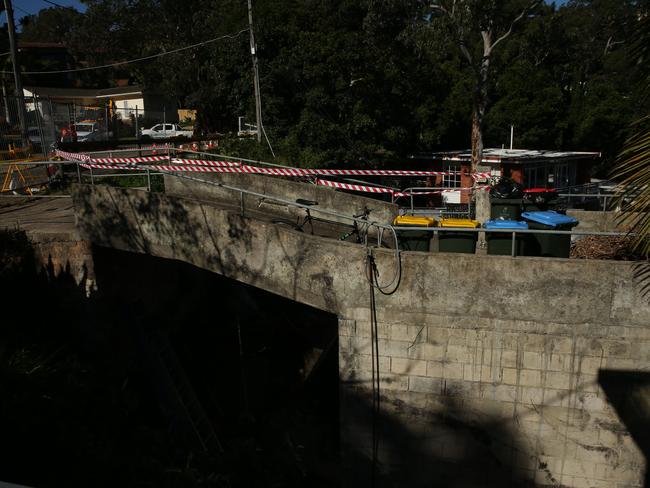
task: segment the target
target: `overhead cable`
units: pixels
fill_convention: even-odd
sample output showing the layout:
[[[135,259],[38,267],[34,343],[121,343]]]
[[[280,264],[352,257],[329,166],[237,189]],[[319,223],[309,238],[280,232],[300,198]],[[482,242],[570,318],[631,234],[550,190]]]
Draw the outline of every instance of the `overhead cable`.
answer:
[[[221,40],[229,38],[235,38],[248,31],[248,27],[234,34],[229,34],[187,46],[156,54],[135,59],[113,63],[103,65],[73,69],[42,71],[22,71],[21,74],[29,75],[60,74],[87,71],[98,69],[111,68],[143,61],[153,59],[167,55],[176,53],[202,46]],[[14,73],[11,71],[0,71],[0,73],[7,74]]]

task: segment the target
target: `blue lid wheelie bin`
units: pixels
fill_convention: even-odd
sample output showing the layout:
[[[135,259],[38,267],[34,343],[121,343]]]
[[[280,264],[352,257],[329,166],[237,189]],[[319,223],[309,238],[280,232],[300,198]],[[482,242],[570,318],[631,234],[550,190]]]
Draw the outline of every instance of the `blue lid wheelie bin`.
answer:
[[[533,212],[524,212],[522,216],[528,224],[530,229],[549,230],[571,230],[578,225],[579,221],[572,217],[553,211],[535,211]],[[571,235],[565,234],[533,234],[535,240],[539,251],[535,255],[550,257],[568,258],[570,255]]]
[[[512,233],[508,232],[487,232],[486,236],[488,255],[512,255]],[[529,225],[525,222],[510,220],[488,220],[482,226],[487,229],[520,230],[527,230]],[[527,234],[517,234],[515,238],[515,255],[526,255],[528,251],[527,244],[530,240]]]

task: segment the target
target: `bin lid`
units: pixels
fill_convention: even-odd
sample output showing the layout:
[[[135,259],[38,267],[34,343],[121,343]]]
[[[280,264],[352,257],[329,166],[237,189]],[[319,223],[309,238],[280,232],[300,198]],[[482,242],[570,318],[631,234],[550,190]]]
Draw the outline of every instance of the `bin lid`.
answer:
[[[483,227],[489,229],[513,229],[517,230],[528,229],[528,225],[526,222],[510,220],[489,220],[483,223]]]
[[[478,221],[469,219],[445,218],[441,218],[438,224],[442,227],[463,228],[476,228],[480,225]]]
[[[426,227],[432,227],[436,225],[435,219],[427,217],[406,215],[398,216],[393,220],[393,225],[398,226]]]
[[[579,220],[554,211],[535,211],[522,213],[522,217],[527,220],[553,227],[561,225],[573,224],[577,225]]]

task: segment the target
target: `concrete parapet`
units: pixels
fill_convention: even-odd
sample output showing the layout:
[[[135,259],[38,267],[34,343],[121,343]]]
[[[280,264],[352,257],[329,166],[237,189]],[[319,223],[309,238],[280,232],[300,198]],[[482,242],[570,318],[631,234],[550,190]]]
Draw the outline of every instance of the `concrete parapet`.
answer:
[[[378,461],[381,486],[640,486],[645,482],[650,396],[650,305],[638,264],[622,262],[404,252],[398,261],[391,250],[374,251],[381,282],[389,282],[396,272],[401,276],[398,287],[391,296],[376,292],[377,329],[371,334],[370,289],[365,273],[367,252],[363,246],[310,235],[241,216],[237,212],[194,200],[114,188],[81,186],[75,189],[75,207],[81,236],[98,245],[183,261],[335,314],[339,316],[339,368],[342,398],[341,409],[342,457],[348,486],[369,485],[374,417],[379,438]],[[372,410],[372,334],[377,337],[381,402],[379,411]]]

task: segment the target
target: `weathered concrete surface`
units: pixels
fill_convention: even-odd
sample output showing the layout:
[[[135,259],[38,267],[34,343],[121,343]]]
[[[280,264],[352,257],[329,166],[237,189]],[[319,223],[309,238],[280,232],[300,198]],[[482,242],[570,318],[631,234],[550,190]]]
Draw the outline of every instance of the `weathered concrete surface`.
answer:
[[[318,216],[317,208],[337,212],[347,215],[361,214],[365,208],[371,209],[370,219],[382,223],[391,223],[398,214],[398,205],[361,196],[340,192],[330,188],[273,177],[248,174],[208,173],[199,175],[201,179],[212,182],[217,182],[274,197],[294,201],[299,198],[318,202],[314,216]],[[209,184],[204,184],[168,175],[164,175],[165,193],[173,195],[201,200],[228,200],[237,204],[241,203],[239,193]],[[263,201],[258,197],[244,195],[244,204],[247,209],[260,208],[293,216],[298,215],[303,216],[305,211],[267,200]],[[329,220],[339,220],[328,215]]]
[[[400,286],[390,297],[377,293],[379,372],[382,401],[379,418],[380,486],[507,486],[518,485],[630,487],[643,485],[648,447],[650,339],[650,307],[632,263],[444,254],[402,253]],[[81,186],[74,191],[75,206],[81,234],[94,244],[184,261],[339,315],[340,382],[344,399],[341,409],[343,456],[349,486],[368,485],[372,432],[369,285],[365,277],[366,251],[361,246],[303,234],[196,201],[162,195],[104,187]],[[381,282],[391,281],[398,263],[390,251],[377,251],[376,256]]]
[[[579,224],[575,230],[586,231],[609,232],[625,232],[629,231],[631,227],[629,222],[623,223],[620,221],[621,213],[616,211],[598,211],[576,210],[568,209],[566,214],[579,220]]]
[[[71,198],[24,198],[4,197],[0,202],[0,229],[21,230],[25,232],[33,246],[37,266],[53,277],[57,277],[63,273],[70,275],[77,284],[83,284],[89,292],[94,286],[95,281],[91,247],[89,242],[81,240],[76,228]]]

